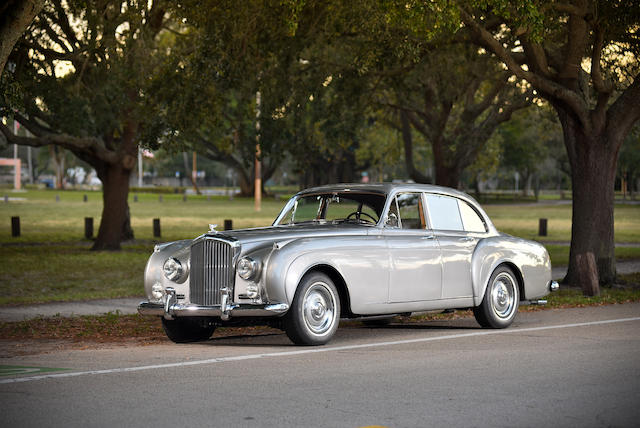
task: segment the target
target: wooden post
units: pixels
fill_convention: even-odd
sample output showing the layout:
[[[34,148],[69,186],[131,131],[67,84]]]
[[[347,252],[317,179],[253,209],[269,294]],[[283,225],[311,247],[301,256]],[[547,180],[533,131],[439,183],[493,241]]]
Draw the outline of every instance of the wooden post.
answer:
[[[541,236],[547,236],[547,226],[548,220],[545,218],[540,218],[539,221],[539,228],[538,235]]]
[[[160,220],[159,218],[155,218],[154,220],[153,218],[153,236],[157,238],[161,237],[161,231]]]
[[[232,220],[230,219],[225,219],[224,222],[224,230],[231,230],[233,229]]]
[[[86,217],[84,218],[85,230],[85,238],[88,239],[92,239],[93,237],[94,227],[93,218],[91,217]]]
[[[16,216],[12,217],[11,218],[11,223],[12,237],[19,237],[20,235],[20,218]]]

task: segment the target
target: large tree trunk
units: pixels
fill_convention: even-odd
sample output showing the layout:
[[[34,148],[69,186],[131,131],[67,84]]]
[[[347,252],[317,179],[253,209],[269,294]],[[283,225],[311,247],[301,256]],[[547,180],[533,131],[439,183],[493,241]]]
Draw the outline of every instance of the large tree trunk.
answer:
[[[120,242],[133,239],[134,235],[130,222],[130,213],[128,203],[129,183],[131,171],[119,163],[115,165],[110,164],[103,168],[98,173],[103,185],[103,210],[98,235],[94,244],[91,250],[121,250]]]
[[[587,135],[572,115],[557,108],[563,129],[565,143],[571,164],[573,193],[572,220],[572,233],[568,273],[564,280],[571,285],[580,286],[586,295],[599,294],[599,288],[590,269],[585,268],[585,261],[594,258],[600,285],[611,285],[616,278],[614,232],[614,219],[613,212],[615,175],[620,143],[616,141],[608,141],[606,135]]]

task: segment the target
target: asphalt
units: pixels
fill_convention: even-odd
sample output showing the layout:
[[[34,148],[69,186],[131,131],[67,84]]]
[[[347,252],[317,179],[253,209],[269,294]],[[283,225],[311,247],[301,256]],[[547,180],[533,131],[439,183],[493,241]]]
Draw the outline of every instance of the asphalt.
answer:
[[[137,312],[137,307],[140,302],[144,300],[143,296],[138,297],[68,302],[60,302],[23,306],[0,307],[0,322],[13,322],[42,317],[54,317],[59,316],[66,317],[88,315],[99,315],[111,312],[114,313],[118,312],[122,314],[133,314]],[[640,260],[620,261],[616,264],[618,273],[625,274],[640,272]],[[553,279],[562,279],[566,272],[566,267],[553,267],[552,273]]]
[[[634,427],[640,419],[640,303],[520,313],[510,328],[498,330],[481,329],[473,317],[371,328],[361,325],[342,325],[329,345],[316,347],[293,346],[284,333],[252,333],[223,337],[215,335],[208,341],[178,345],[165,340],[142,347],[135,343],[84,349],[59,349],[49,352],[0,358],[0,396],[3,427],[166,427],[187,426],[255,428],[262,427],[450,427]]]

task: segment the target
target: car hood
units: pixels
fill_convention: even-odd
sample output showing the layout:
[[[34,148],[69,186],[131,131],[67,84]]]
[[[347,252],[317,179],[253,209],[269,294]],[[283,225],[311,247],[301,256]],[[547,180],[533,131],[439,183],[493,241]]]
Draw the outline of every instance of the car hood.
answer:
[[[287,225],[225,231],[216,233],[209,233],[204,236],[218,237],[223,238],[227,237],[238,241],[242,244],[256,244],[268,241],[274,242],[279,241],[286,241],[294,239],[328,236],[365,235],[375,226],[356,224],[348,224],[342,223],[336,224],[330,223],[320,224]]]

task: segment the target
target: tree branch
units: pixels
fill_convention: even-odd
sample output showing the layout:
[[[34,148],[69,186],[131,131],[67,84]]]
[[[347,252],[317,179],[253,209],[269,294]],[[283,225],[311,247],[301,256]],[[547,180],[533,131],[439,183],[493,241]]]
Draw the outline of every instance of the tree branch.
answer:
[[[591,127],[588,113],[589,109],[585,101],[574,92],[551,80],[542,76],[538,75],[531,71],[525,71],[514,59],[498,40],[475,20],[466,10],[461,9],[461,15],[465,24],[470,26],[476,33],[483,45],[487,46],[518,78],[526,80],[536,89],[544,93],[550,98],[558,101],[566,105],[580,121],[585,130],[590,133]]]

